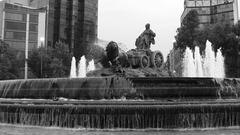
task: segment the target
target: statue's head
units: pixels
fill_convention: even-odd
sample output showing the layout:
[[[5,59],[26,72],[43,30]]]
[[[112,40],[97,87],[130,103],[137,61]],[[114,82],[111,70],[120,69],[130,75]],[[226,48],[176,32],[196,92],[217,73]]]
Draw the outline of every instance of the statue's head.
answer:
[[[150,24],[148,22],[145,26],[146,29],[150,29]]]

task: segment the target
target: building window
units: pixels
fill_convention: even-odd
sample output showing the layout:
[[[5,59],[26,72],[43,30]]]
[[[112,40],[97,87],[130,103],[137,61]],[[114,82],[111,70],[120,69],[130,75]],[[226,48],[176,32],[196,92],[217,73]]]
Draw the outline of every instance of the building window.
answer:
[[[19,21],[26,21],[26,15],[24,14],[8,13],[6,13],[5,19]]]
[[[38,30],[38,25],[34,24],[30,24],[29,27],[29,31],[33,32],[37,32]]]
[[[13,32],[5,32],[5,38],[8,39],[13,39],[14,35],[13,37]]]
[[[38,15],[30,15],[30,22],[37,23],[38,23]]]
[[[29,41],[38,41],[38,35],[34,33],[29,33]]]
[[[12,32],[8,31],[6,32],[5,33],[5,38],[7,39],[20,40],[26,40],[26,33],[24,32]]]
[[[6,9],[15,9],[15,11],[18,7],[15,5],[11,5],[13,4],[6,3],[5,6]]]
[[[26,23],[12,22],[10,22],[6,21],[6,29],[15,30],[27,31],[26,30]]]

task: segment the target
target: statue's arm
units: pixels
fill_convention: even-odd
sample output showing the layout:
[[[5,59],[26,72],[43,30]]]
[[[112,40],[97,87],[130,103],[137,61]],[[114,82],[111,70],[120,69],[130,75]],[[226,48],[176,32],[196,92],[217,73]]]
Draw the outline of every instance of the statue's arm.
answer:
[[[150,34],[154,37],[157,35],[151,30],[150,29]]]

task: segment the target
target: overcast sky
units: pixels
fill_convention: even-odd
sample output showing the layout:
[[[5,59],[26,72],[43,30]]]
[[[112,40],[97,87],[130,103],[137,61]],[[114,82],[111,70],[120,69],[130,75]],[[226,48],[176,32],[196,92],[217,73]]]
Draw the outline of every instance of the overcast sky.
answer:
[[[180,25],[180,18],[184,8],[184,0],[99,0],[99,9],[98,32],[98,37],[103,40],[121,42],[127,45],[129,49],[136,48],[134,44],[137,37],[144,31],[146,22],[151,24],[151,29],[157,34],[156,41],[156,45],[152,46],[153,50],[157,49],[162,51],[165,57],[173,45],[174,38],[177,29]]]

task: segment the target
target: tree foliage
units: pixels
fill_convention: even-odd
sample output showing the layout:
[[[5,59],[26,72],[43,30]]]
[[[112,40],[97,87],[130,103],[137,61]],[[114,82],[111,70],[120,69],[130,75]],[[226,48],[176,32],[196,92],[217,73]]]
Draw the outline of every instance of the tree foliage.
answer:
[[[68,77],[70,72],[71,64],[71,54],[69,53],[69,49],[68,45],[64,44],[65,43],[57,42],[54,49],[49,47],[47,48],[40,48],[33,50],[29,58],[29,66],[35,75],[39,78],[51,78],[64,77]]]
[[[212,46],[215,52],[220,48],[225,58],[226,71],[227,77],[240,77],[240,54],[240,41],[240,22],[235,25],[225,24],[221,23],[217,24],[212,24],[206,25],[203,27],[199,28],[199,23],[197,11],[193,10],[186,15],[186,16],[182,23],[181,27],[177,29],[177,35],[175,36],[176,42],[174,45],[174,50],[180,49],[182,53],[183,52],[185,51],[186,47],[191,47],[189,48],[194,49],[195,46],[199,46],[202,53],[206,46],[206,41],[209,40],[212,44]]]
[[[22,59],[19,59],[17,56],[18,52],[12,48],[10,48],[8,44],[7,44],[1,40],[0,41],[0,80],[16,79],[20,77],[20,74],[21,70],[20,66],[22,62]]]
[[[175,46],[176,48],[185,49],[187,47],[193,48],[194,47],[193,44],[194,42],[200,34],[198,30],[199,23],[198,14],[196,10],[191,10],[186,16],[183,21],[181,27],[177,29],[177,33],[176,38],[175,36],[177,46]]]
[[[224,55],[230,54],[234,54],[237,55],[239,50],[238,48],[239,44],[238,42],[237,31],[238,33],[237,27],[229,25],[230,24],[224,24],[226,25],[221,24],[218,24],[214,25],[209,28],[208,27],[207,35],[207,39],[211,41],[213,45],[214,50],[217,51],[217,49],[221,49]],[[238,25],[237,23],[236,25]]]
[[[177,29],[177,35],[175,36],[176,42],[174,46],[175,49],[179,48],[180,49],[185,50],[186,47],[190,47],[193,50],[196,45],[200,47],[201,50],[204,50],[205,48],[206,41],[209,40],[213,45],[214,50],[216,51],[221,48],[223,53],[224,54],[228,53],[232,53],[237,54],[239,50],[238,48],[239,48],[238,40],[237,36],[240,36],[240,25],[239,23],[234,26],[232,26],[228,24],[213,24],[200,29],[199,27],[199,23],[198,14],[196,10],[191,10],[186,16],[183,21],[181,27]]]
[[[240,58],[239,55],[239,40],[238,36],[240,29],[239,24],[237,24],[234,26],[232,26],[228,24],[222,25],[218,24],[211,27],[213,28],[209,31],[209,37],[208,35],[209,40],[213,43],[213,48],[216,50],[221,48],[223,54],[225,58],[225,63],[226,73],[227,77],[240,77],[239,70],[240,61],[238,59]]]

